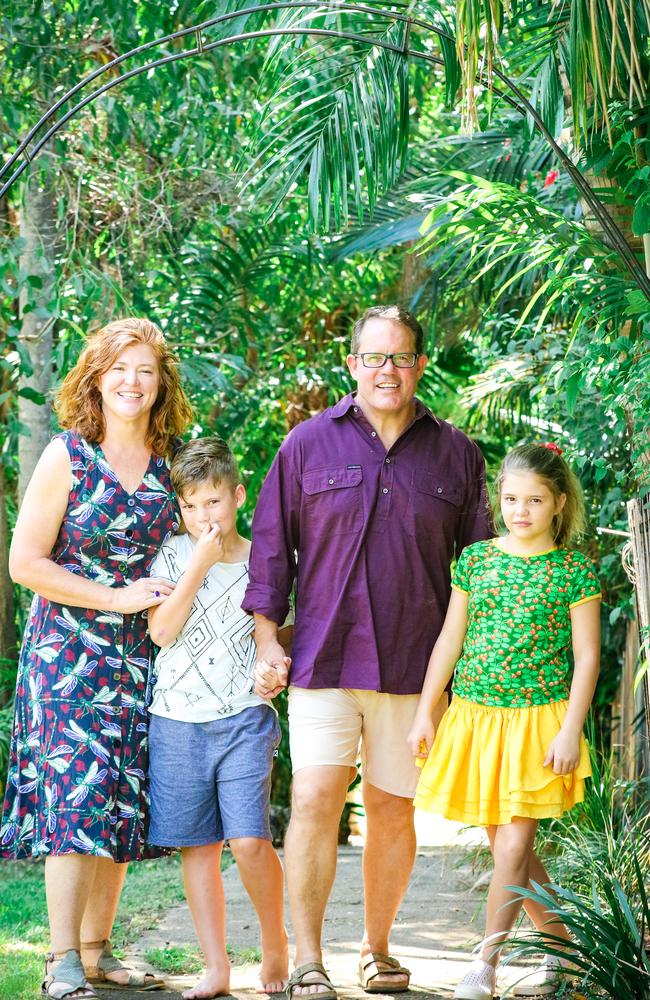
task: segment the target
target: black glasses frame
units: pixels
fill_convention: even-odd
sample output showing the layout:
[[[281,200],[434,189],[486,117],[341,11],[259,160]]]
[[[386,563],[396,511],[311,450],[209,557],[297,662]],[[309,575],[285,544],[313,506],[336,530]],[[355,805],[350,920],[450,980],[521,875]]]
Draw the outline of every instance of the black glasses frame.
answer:
[[[418,359],[421,355],[416,352],[399,351],[391,354],[387,354],[380,352],[366,352],[354,354],[353,357],[361,359],[363,366],[372,369],[379,369],[383,367],[387,360],[391,360],[397,368],[414,368]],[[414,360],[412,364],[408,365],[398,365],[394,360],[397,356],[412,355]],[[378,365],[368,365],[365,360],[366,357],[375,355],[383,358],[382,362]]]

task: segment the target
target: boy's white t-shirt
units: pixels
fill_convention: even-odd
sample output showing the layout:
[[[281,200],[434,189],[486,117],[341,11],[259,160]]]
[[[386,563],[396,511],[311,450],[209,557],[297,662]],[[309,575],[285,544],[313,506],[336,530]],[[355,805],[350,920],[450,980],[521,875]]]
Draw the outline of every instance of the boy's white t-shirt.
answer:
[[[214,564],[209,570],[195,597],[190,615],[175,641],[158,652],[154,668],[155,680],[149,712],[181,722],[206,722],[234,715],[249,707],[271,703],[254,693],[252,675],[256,652],[253,636],[254,618],[240,608],[248,581],[248,564],[244,562]],[[189,534],[176,535],[163,545],[152,566],[150,573],[176,583],[187,567],[195,544]]]

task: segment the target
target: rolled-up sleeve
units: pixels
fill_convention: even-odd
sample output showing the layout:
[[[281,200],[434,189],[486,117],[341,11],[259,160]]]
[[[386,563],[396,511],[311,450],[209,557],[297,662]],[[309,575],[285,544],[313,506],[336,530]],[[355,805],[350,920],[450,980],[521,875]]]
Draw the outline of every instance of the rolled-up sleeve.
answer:
[[[455,541],[456,559],[467,545],[494,537],[494,527],[487,492],[485,462],[478,446],[471,442],[470,447],[468,467],[468,478],[470,486],[467,492],[467,500],[463,509],[463,515],[459,523]]]
[[[280,625],[285,621],[289,610],[289,599],[296,571],[296,553],[299,543],[299,520],[301,501],[301,487],[294,461],[292,435],[289,435],[278,452],[267,475],[259,495],[252,526],[252,544],[249,566],[249,581],[242,604],[243,611],[260,614]]]

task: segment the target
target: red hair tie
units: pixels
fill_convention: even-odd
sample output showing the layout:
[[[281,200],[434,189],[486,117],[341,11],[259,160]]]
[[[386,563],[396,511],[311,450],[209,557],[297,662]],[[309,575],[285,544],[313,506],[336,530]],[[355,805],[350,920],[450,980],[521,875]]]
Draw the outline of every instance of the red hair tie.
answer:
[[[539,445],[555,453],[559,456],[562,456],[563,451],[556,443],[552,442],[543,442]]]

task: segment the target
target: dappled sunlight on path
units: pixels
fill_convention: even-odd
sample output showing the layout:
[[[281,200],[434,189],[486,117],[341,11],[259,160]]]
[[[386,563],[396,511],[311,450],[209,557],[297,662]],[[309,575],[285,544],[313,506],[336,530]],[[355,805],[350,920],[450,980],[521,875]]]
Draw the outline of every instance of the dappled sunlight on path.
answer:
[[[483,924],[485,888],[476,886],[477,876],[472,867],[472,852],[465,846],[458,845],[456,825],[441,827],[433,824],[427,838],[437,846],[420,846],[409,889],[397,918],[391,941],[391,952],[413,971],[411,995],[435,998],[448,998],[467,967],[473,948],[479,943]],[[327,911],[324,930],[325,964],[342,996],[356,998],[366,997],[357,984],[358,946],[362,931],[363,907],[360,847],[340,847],[336,882]],[[233,951],[232,989],[235,995],[252,996],[257,984],[258,965],[242,962],[259,944],[253,908],[243,890],[236,869],[233,865],[223,873],[228,908],[228,939]],[[172,946],[195,949],[196,943],[188,910],[184,905],[172,908],[156,929],[145,934],[131,952],[142,956],[151,949],[164,949]],[[194,983],[199,976],[169,976],[169,986],[179,991]],[[504,970],[504,982],[516,976],[515,968]],[[167,992],[156,994],[163,1000],[178,994]],[[421,829],[420,838],[427,839]]]

